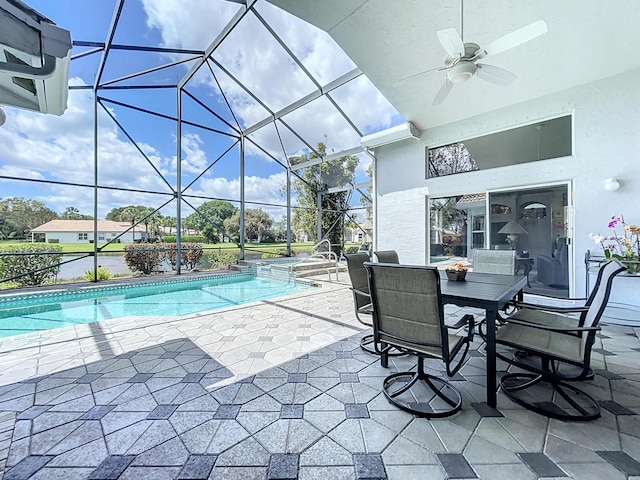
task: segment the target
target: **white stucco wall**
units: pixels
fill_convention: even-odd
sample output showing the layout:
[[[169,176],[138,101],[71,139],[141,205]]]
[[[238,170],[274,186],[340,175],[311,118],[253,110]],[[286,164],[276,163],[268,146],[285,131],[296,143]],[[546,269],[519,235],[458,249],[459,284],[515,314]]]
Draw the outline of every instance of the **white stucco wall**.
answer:
[[[594,251],[595,246],[588,236],[590,232],[608,234],[607,224],[612,215],[623,214],[628,222],[640,224],[640,177],[638,173],[640,162],[640,69],[630,73],[610,78],[487,114],[424,131],[419,140],[408,140],[376,149],[375,182],[376,193],[374,219],[375,220],[375,249],[396,249],[403,263],[425,264],[427,259],[427,195],[438,197],[512,187],[571,181],[573,186],[575,223],[573,256],[575,271],[573,280],[574,294],[584,294],[585,274],[583,260],[586,249]],[[569,113],[574,115],[574,156],[425,180],[425,147],[445,144]],[[622,185],[617,192],[604,191],[605,178],[616,177]]]
[[[78,240],[78,232],[50,232],[46,233],[46,237],[47,241],[50,239],[58,239],[60,243],[89,243],[89,240],[93,240],[93,232],[87,232],[87,240]],[[122,243],[132,243],[132,236],[131,232],[127,232],[120,238]],[[105,236],[105,240],[99,240],[100,243],[106,243],[106,238],[115,238],[116,235],[111,235],[115,232],[109,232],[104,234]],[[137,233],[135,238],[139,238],[139,234]]]

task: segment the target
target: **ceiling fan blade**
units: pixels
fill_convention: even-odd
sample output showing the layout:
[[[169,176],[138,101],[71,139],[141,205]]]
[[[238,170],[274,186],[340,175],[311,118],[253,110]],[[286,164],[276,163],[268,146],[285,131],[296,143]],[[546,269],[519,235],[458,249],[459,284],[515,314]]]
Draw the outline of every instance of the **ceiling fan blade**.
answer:
[[[463,56],[465,52],[464,44],[458,32],[455,28],[450,28],[437,31],[437,36],[445,51],[452,57],[459,58]]]
[[[414,74],[396,81],[392,83],[392,87],[396,87],[400,86],[406,82],[407,82],[414,79],[431,72],[435,71],[439,71],[442,67],[437,67]]]
[[[432,106],[436,106],[441,104],[449,94],[454,84],[447,79],[446,78],[445,82],[439,90],[434,98],[433,103],[432,101]]]
[[[506,86],[517,78],[516,75],[504,69],[491,65],[481,64],[477,64],[476,76],[481,79],[501,86]]]
[[[548,28],[544,20],[539,20],[530,24],[501,37],[495,40],[484,47],[479,49],[474,56],[474,58],[483,58],[489,55],[494,55],[515,47],[527,42],[547,32]]]

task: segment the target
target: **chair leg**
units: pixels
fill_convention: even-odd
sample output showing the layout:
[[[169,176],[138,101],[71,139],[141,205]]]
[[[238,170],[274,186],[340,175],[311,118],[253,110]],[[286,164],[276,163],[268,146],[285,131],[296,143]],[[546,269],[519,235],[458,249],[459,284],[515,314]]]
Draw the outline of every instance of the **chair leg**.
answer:
[[[531,354],[527,352],[515,350],[513,355],[511,364],[530,371],[540,371],[542,368],[542,363],[540,357]],[[593,380],[594,376],[593,369],[589,369],[589,371],[584,378],[584,380]],[[560,373],[559,376],[570,377],[574,377],[577,375],[565,374]],[[567,369],[571,369],[571,366],[567,365],[563,367],[563,371],[567,372]],[[558,374],[554,367],[554,373]],[[579,366],[574,368],[579,369]]]
[[[377,354],[374,344],[374,338],[373,334],[372,334],[364,336],[361,340],[360,343],[361,348],[368,353]]]
[[[381,356],[381,364],[384,368],[388,368],[388,357],[397,357],[407,355],[407,353],[396,349],[392,347],[391,349],[385,350],[385,345],[380,345],[376,346],[374,342],[374,334],[363,336],[360,342],[360,347],[365,351],[372,354]]]
[[[424,357],[418,357],[417,371],[400,372],[387,376],[383,383],[383,392],[390,403],[405,411],[420,417],[431,418],[439,418],[453,415],[461,409],[462,399],[460,392],[449,382],[438,376],[427,374],[424,369]]]
[[[500,381],[501,388],[507,397],[521,406],[542,415],[552,418],[567,421],[588,421],[600,417],[600,407],[597,401],[584,391],[568,383],[551,379],[539,374],[529,373],[512,373],[503,376]]]

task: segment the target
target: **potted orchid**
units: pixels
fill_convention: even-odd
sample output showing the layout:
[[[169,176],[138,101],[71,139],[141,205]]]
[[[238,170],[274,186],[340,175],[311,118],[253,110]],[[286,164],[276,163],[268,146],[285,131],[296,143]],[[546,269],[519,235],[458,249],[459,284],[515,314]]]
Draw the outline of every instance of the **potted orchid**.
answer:
[[[622,215],[612,217],[607,227],[613,230],[612,235],[604,236],[597,234],[590,233],[589,236],[595,243],[603,249],[605,258],[608,260],[614,258],[622,262],[627,268],[628,273],[640,273],[640,226],[626,223]]]

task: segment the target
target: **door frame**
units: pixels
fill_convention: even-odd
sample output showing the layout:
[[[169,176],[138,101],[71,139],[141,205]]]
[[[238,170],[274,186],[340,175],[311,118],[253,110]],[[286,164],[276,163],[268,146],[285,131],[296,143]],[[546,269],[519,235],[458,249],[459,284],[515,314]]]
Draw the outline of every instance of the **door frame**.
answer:
[[[566,233],[568,253],[568,274],[569,290],[568,294],[570,299],[575,296],[575,270],[574,233],[574,217],[573,213],[574,207],[574,196],[573,183],[570,179],[566,181],[562,181],[523,185],[511,187],[504,187],[493,189],[489,189],[485,191],[486,198],[485,211],[485,218],[490,219],[490,206],[489,197],[491,193],[498,193],[531,190],[548,187],[554,187],[563,186],[566,188],[567,200],[566,225]],[[491,241],[490,235],[491,235],[489,224],[485,221],[485,246],[490,245]]]

